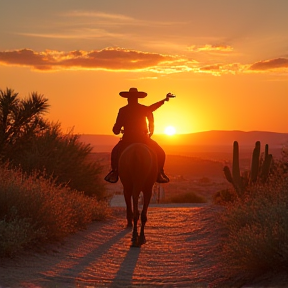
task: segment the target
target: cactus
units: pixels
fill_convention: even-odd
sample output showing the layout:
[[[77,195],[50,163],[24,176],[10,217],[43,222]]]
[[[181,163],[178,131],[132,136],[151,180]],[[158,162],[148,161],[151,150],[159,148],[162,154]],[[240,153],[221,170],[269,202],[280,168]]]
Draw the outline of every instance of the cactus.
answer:
[[[259,171],[259,167],[260,149],[260,141],[258,141],[255,143],[255,147],[253,151],[252,158],[251,171],[250,176],[250,180],[253,184],[254,183],[258,180],[257,179]]]
[[[233,146],[233,156],[232,171],[232,175],[231,173],[229,167],[227,166],[224,167],[224,173],[226,177],[227,180],[231,183],[238,194],[239,195],[241,195],[243,192],[243,185],[240,173],[239,156],[239,146],[237,141],[234,141]]]
[[[268,151],[269,148],[267,143],[265,146],[264,160],[260,163],[260,141],[255,142],[255,147],[253,151],[251,169],[250,173],[244,172],[240,175],[239,156],[239,146],[237,141],[234,141],[233,146],[233,156],[232,171],[232,175],[228,166],[225,166],[223,170],[226,178],[228,182],[232,184],[235,190],[240,198],[242,196],[247,186],[257,182],[258,181],[266,182],[268,178],[272,161],[272,154],[269,154]]]
[[[264,160],[262,166],[260,177],[261,177],[262,182],[266,182],[268,178],[270,169],[272,162],[272,154],[267,153],[269,148],[267,143],[265,146]]]

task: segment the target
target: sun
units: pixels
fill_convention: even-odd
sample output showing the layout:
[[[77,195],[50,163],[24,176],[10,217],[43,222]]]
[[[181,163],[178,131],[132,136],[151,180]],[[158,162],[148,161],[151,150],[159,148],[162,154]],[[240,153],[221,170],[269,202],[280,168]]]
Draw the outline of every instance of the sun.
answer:
[[[164,131],[165,134],[171,136],[175,134],[176,132],[176,131],[175,127],[171,126],[167,126]]]

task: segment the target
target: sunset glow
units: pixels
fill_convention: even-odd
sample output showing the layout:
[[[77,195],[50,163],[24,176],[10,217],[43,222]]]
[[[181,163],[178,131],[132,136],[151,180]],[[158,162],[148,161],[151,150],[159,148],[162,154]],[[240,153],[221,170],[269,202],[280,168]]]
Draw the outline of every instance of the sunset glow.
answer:
[[[168,92],[178,95],[154,112],[155,124],[155,134],[161,134],[172,119],[178,134],[214,130],[228,130],[288,132],[287,122],[288,92],[287,80],[288,72],[287,35],[288,19],[287,15],[288,5],[287,0],[267,1],[196,1],[184,0],[180,2],[163,0],[139,2],[128,0],[123,4],[116,0],[98,1],[70,1],[68,7],[66,1],[44,3],[34,0],[26,0],[13,5],[13,1],[1,1],[0,18],[3,24],[0,28],[0,89],[12,88],[22,97],[26,97],[32,92],[36,91],[49,99],[50,109],[47,115],[49,121],[60,122],[64,132],[71,130],[81,134],[113,134],[112,130],[119,108],[127,104],[126,100],[119,96],[119,92],[135,87],[149,95],[138,102],[144,105],[150,105],[165,98]]]
[[[167,126],[164,131],[165,134],[171,136],[175,134],[176,132],[176,131],[175,127],[171,126]]]

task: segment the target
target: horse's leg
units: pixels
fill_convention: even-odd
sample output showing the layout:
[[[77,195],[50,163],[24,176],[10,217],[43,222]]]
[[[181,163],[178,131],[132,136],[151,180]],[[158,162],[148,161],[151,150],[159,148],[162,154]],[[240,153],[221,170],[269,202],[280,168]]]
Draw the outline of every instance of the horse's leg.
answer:
[[[141,226],[140,237],[139,241],[140,245],[145,244],[146,242],[145,234],[144,231],[145,225],[147,221],[147,214],[148,208],[152,194],[152,186],[150,190],[150,188],[143,191],[144,200],[143,207],[141,214]]]
[[[138,201],[138,199],[139,195],[133,195],[133,218],[134,222],[133,225],[132,242],[132,246],[134,247],[138,247],[139,245],[138,240],[138,231],[137,226],[139,218]]]
[[[132,211],[131,194],[126,190],[124,190],[124,196],[126,204],[126,212],[127,224],[127,228],[130,227],[132,227],[133,212]]]

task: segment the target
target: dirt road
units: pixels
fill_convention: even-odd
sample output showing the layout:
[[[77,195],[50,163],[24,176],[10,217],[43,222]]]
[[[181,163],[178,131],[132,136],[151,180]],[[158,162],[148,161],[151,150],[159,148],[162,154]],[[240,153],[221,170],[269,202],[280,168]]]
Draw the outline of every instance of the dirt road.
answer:
[[[214,256],[217,251],[217,246],[219,242],[219,232],[214,224],[219,208],[205,204],[201,205],[189,205],[178,207],[161,206],[157,207],[149,206],[146,233],[147,243],[140,248],[130,248],[131,230],[124,228],[126,222],[124,208],[114,208],[115,214],[113,218],[103,222],[96,222],[90,225],[87,230],[78,233],[67,238],[64,244],[53,246],[53,251],[43,252],[2,261],[0,265],[0,288],[6,288],[27,287],[31,288],[42,287],[91,287],[211,287],[215,280],[221,279],[220,270]]]

